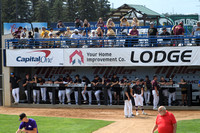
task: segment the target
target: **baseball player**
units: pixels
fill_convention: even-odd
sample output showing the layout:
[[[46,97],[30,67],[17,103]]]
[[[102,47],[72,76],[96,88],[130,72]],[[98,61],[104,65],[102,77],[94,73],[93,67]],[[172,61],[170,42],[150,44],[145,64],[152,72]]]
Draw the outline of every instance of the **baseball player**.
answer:
[[[36,101],[37,101],[37,104],[39,104],[40,101],[40,87],[35,86],[33,87],[33,104],[36,104]],[[37,83],[40,83],[40,81],[42,81],[42,78],[41,77],[40,78],[39,77],[37,77],[37,75],[34,75],[34,78],[33,78],[33,83],[36,83],[37,84]],[[41,80],[39,81],[39,79]],[[41,84],[43,83],[41,82]],[[36,100],[37,99],[37,100]]]
[[[156,75],[154,75],[153,78],[152,84],[152,88],[153,102],[153,110],[157,110],[157,106],[159,102],[159,88],[157,80],[158,79]]]
[[[46,103],[46,93],[47,89],[45,87],[42,87],[40,88],[42,100],[43,103]],[[42,81],[42,84],[45,83],[45,80],[41,78],[40,84]],[[39,77],[39,79],[40,79],[40,78]]]
[[[82,81],[82,82],[84,85],[84,91],[83,89],[82,94],[84,101],[84,103],[87,103],[87,99],[85,94],[88,93],[89,99],[89,105],[91,105],[92,101],[92,88],[87,86],[90,84],[90,80],[85,76],[83,76]]]
[[[107,91],[110,101],[111,102],[107,105],[112,105],[112,95],[111,86],[110,88],[111,83],[110,78],[109,80],[107,76],[104,76],[102,79],[102,84],[106,86],[104,87],[107,87]]]
[[[71,77],[67,74],[65,80],[64,81],[68,84],[64,85],[68,88],[66,88],[66,93],[67,101],[68,105],[71,105],[71,97],[70,96],[72,92],[72,88],[67,86],[73,83],[71,82],[73,82]]]
[[[23,81],[23,85],[25,92],[27,101],[28,101],[28,97],[27,84],[32,83],[32,81],[28,73],[27,75],[26,73],[25,78]]]
[[[119,97],[121,90],[119,83],[119,76],[118,78],[116,74],[113,74],[113,76],[111,80],[112,83],[111,86],[114,92],[115,104],[118,104],[119,106]]]
[[[170,87],[169,90],[168,105],[169,106],[171,106],[171,103],[174,102],[175,102],[176,98],[176,88],[172,87]],[[174,82],[172,78],[169,78],[169,82],[166,84],[174,86],[172,85],[175,84],[175,80]]]
[[[136,83],[132,88],[130,91],[131,91],[131,94],[133,98],[134,96],[135,105],[136,113],[137,117],[139,115],[138,108],[139,104],[141,107],[143,116],[144,115],[148,115],[144,112],[143,105],[143,93],[144,93],[142,85],[140,84],[140,80],[138,79],[137,78]]]
[[[126,87],[124,89],[125,94],[124,99],[124,112],[125,118],[129,118],[134,117],[132,111],[132,104],[131,97],[130,86],[129,88],[130,84],[129,82],[129,85]]]
[[[16,77],[14,73],[11,73],[10,80],[10,88],[11,86],[10,90],[12,91],[12,95],[14,99],[14,104],[18,104],[19,102],[19,86],[20,78]]]
[[[124,99],[125,94],[124,96],[125,91],[124,91],[127,86],[127,83],[129,83],[129,81],[126,76],[123,76],[123,78],[124,79],[120,80],[119,84],[123,86],[122,89],[124,90],[122,91],[123,99]]]
[[[65,87],[59,87],[58,90],[59,88],[58,94],[59,100],[59,104],[63,104],[64,106],[65,102]],[[58,79],[53,83],[58,84],[63,84],[64,80],[63,76],[61,74]]]
[[[19,115],[20,119],[19,119],[21,122],[19,127],[17,131],[15,132],[18,133],[22,133],[20,132],[29,133],[38,133],[37,125],[35,120],[31,118],[27,118],[26,114],[24,113],[23,113]]]
[[[53,98],[52,100],[53,96],[52,89],[51,87],[47,87],[47,91],[49,95],[49,100],[51,104],[53,104],[53,100],[52,102]],[[53,80],[52,82],[51,78],[50,78],[44,83],[49,84],[53,84]]]
[[[100,105],[100,95],[102,88],[100,85],[102,85],[102,80],[97,74],[94,78],[94,80],[90,83],[94,86],[95,90],[95,94],[94,92],[97,102],[97,104]]]
[[[162,105],[166,102],[168,95],[168,88],[164,87],[159,88],[162,90],[159,90],[163,92],[160,92],[160,98],[159,96],[160,100],[160,105]],[[159,84],[164,86],[165,84],[166,86],[167,82],[163,76],[160,78]]]
[[[76,105],[78,105],[78,89],[80,88],[74,87],[74,93]],[[75,77],[74,84],[81,84],[82,82],[82,80],[81,80],[79,75],[77,74]]]
[[[144,88],[144,95],[146,106],[148,106],[150,102],[150,91],[152,88],[151,84],[151,80],[149,80],[149,76],[147,76],[145,77]]]

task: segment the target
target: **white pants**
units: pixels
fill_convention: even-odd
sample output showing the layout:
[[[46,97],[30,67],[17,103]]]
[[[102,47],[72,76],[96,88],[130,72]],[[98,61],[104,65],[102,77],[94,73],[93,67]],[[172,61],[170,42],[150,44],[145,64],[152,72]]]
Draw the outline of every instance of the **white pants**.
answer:
[[[49,94],[49,99],[52,104],[53,100],[52,102],[53,93],[51,92],[47,93]]]
[[[97,102],[100,102],[100,96],[101,90],[97,90],[96,92],[95,90],[95,95]]]
[[[135,105],[136,106],[143,106],[143,100],[144,100],[141,94],[140,95],[136,94],[134,95],[137,97],[134,97]]]
[[[150,100],[150,91],[148,90],[146,91],[144,91],[144,93],[145,103],[148,104]]]
[[[65,90],[59,90],[58,93],[59,101],[60,103],[64,103],[65,101]]]
[[[153,108],[157,108],[158,102],[159,104],[159,96],[157,96],[157,94],[155,90],[152,90],[153,100]],[[159,95],[159,90],[158,93]]]
[[[83,99],[86,101],[87,99],[85,94],[88,93],[89,98],[89,102],[91,105],[92,101],[92,91],[91,90],[89,91],[85,91],[85,93],[83,95],[84,89],[82,92]]]
[[[175,92],[171,93],[169,92],[168,105],[171,105],[171,100],[175,101],[176,100],[176,96],[175,98],[176,95]]]
[[[163,96],[167,97],[168,95],[168,89],[164,89],[163,92],[162,90]]]
[[[37,98],[37,102],[39,105],[40,99],[40,91],[38,90],[33,90],[33,100],[35,104],[36,102],[36,96]]]
[[[110,104],[112,104],[112,93],[111,89],[109,89],[107,90],[110,101]]]
[[[124,103],[124,115],[129,117],[133,114],[132,111],[132,101],[130,100],[125,100]]]
[[[26,90],[25,89],[26,99],[28,102],[28,91]]]
[[[46,101],[46,88],[41,88],[41,93],[42,101]]]
[[[12,91],[12,95],[14,99],[15,103],[19,103],[19,88],[13,88]]]
[[[67,101],[70,102],[71,102],[71,97],[70,96],[72,92],[72,90],[70,89],[66,89],[66,93]]]
[[[75,101],[77,105],[78,103],[78,91],[74,91]]]

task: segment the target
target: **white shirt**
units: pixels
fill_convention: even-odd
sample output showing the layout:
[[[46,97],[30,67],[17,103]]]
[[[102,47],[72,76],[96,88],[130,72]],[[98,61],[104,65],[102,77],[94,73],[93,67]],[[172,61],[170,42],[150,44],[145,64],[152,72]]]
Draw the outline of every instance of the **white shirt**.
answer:
[[[196,26],[195,27],[194,25],[193,30],[195,36],[200,36],[200,27]]]
[[[70,38],[78,39],[82,37],[82,35],[73,33]]]

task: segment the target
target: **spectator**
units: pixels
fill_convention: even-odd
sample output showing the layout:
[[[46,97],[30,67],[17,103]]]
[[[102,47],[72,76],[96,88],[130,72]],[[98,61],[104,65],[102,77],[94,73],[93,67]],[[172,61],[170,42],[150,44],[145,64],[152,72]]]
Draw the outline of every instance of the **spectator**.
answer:
[[[129,36],[131,36],[130,42],[131,46],[132,44],[133,46],[138,44],[138,37],[139,33],[136,26],[133,26],[132,30],[130,31]]]
[[[131,26],[139,26],[139,22],[137,18],[135,16],[132,21]]]
[[[127,33],[127,29],[124,27],[129,27],[130,24],[129,23],[127,20],[127,18],[123,17],[120,19],[120,27],[122,27],[121,32],[123,32]],[[125,30],[126,30],[126,31],[125,32]]]
[[[41,37],[44,39],[49,38],[49,31],[45,29],[47,28],[43,27],[42,26],[42,30]],[[44,48],[48,47],[48,41],[43,41],[42,43],[42,45],[43,43],[42,48]]]
[[[183,36],[185,31],[183,26],[183,22],[180,22],[179,25],[177,25],[174,29],[174,35],[178,36],[176,37],[177,39],[175,41],[175,45],[179,46],[177,45],[182,44],[184,45],[184,39],[181,37]]]
[[[173,84],[175,84],[175,80],[174,82],[172,78],[170,78],[168,84],[169,85],[171,85],[172,87],[170,87],[169,88],[168,92],[169,90],[168,104],[168,106],[172,106],[170,105],[175,102],[176,98],[176,96],[175,98],[176,94],[175,91],[176,93],[176,89],[175,87],[174,89]]]
[[[75,28],[78,28],[76,29],[83,27],[83,22],[78,18],[76,18],[75,21]]]
[[[96,30],[96,33],[99,38],[102,38],[103,36],[103,32],[101,28],[102,27],[98,27]]]
[[[90,24],[87,19],[85,19],[83,25],[84,28],[87,28],[86,32],[90,32]]]
[[[151,93],[150,92],[152,88],[151,81],[149,80],[149,76],[147,76],[145,77],[144,88],[144,97],[146,105],[147,107],[150,103],[150,95]]]
[[[16,31],[12,33],[12,34],[15,40],[16,39],[20,39],[21,34],[22,30],[22,29],[21,25]]]
[[[164,36],[163,41],[163,45],[169,46],[170,43],[171,45],[171,39],[165,39],[165,37],[170,36],[170,34],[167,30],[166,27],[163,27],[162,30],[162,34],[161,32],[160,36]]]
[[[196,26],[194,26],[192,31],[192,35],[196,37],[195,42],[197,46],[200,46],[200,21],[198,21]]]
[[[26,34],[27,30],[26,28],[23,28],[23,32],[22,33],[21,38],[24,39],[26,38]]]
[[[70,38],[70,37],[72,34],[72,32],[71,32],[69,27],[67,27],[67,30],[64,35],[65,37]]]
[[[82,36],[83,35],[79,34],[79,30],[77,29],[75,29],[73,34],[72,34],[70,38],[75,39],[73,40],[82,38]],[[73,48],[78,46],[76,45],[80,43],[78,39],[77,41],[73,41],[71,44],[71,48],[72,46]]]
[[[28,39],[30,39],[30,41],[28,42],[30,46],[28,47],[32,48],[34,43],[33,38],[32,32],[30,32],[32,31],[28,32]]]
[[[40,38],[39,29],[36,27],[34,30],[34,39],[39,39]],[[38,48],[39,48],[40,42],[39,41],[35,41],[35,47]]]
[[[160,106],[158,110],[159,114],[157,116],[155,125],[152,131],[152,133],[153,133],[157,130],[155,129],[158,129],[158,133],[176,133],[177,124],[176,120],[174,116],[171,112],[168,112],[164,106]]]
[[[91,34],[90,34],[89,38],[92,39],[92,46],[96,45],[95,46],[95,47],[99,47],[100,46],[96,43],[99,41],[96,40],[98,37],[95,30],[92,30]],[[93,41],[93,39],[94,39],[94,40]]]
[[[187,105],[187,88],[185,87],[181,87],[182,100],[182,104],[180,105],[184,106]],[[184,85],[188,83],[183,79],[180,80],[182,81],[178,84]]]
[[[157,39],[156,38],[158,34],[157,28],[154,27],[154,23],[152,21],[150,24],[150,28],[148,30],[149,44],[150,47],[154,46],[158,46],[157,43]]]
[[[63,24],[61,20],[59,20],[57,24],[57,28],[59,28],[58,32],[56,33],[62,34],[60,33],[64,33],[66,29],[64,24]]]
[[[108,28],[107,35],[109,38],[115,38],[116,35],[111,26],[106,27]]]
[[[112,18],[109,18],[107,21],[106,26],[109,27],[110,27],[114,28],[115,26],[114,22],[113,22]]]
[[[96,27],[100,27],[103,28],[105,26],[102,18],[100,17],[97,23]]]
[[[46,48],[53,48],[54,46],[54,41],[51,40],[54,38],[52,33],[49,34],[50,41],[48,41],[48,47]]]
[[[53,36],[53,28],[50,28],[49,37],[52,33]]]
[[[13,38],[16,39],[20,39],[21,35],[22,27],[20,26],[16,31],[12,33]],[[13,49],[15,49],[19,46],[16,46],[20,43],[18,41],[14,41],[13,44]]]

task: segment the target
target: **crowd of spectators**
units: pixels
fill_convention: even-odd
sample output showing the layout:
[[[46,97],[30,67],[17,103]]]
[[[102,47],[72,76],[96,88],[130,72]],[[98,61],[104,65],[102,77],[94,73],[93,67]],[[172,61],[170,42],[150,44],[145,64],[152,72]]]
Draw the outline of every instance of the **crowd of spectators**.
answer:
[[[47,31],[46,27],[42,27],[42,31],[39,35],[39,29],[36,27],[33,32],[29,31],[27,36],[27,29],[25,28],[20,27],[14,32],[12,34],[15,39],[37,39],[41,38],[45,39],[62,38],[79,39],[83,38],[94,39],[99,39],[99,41],[92,41],[93,43],[95,42],[96,44],[91,46],[101,46],[102,42],[101,38],[108,39],[114,39],[119,35],[116,31],[116,27],[114,22],[113,22],[112,18],[109,18],[105,24],[104,21],[101,17],[97,22],[96,26],[96,30],[91,30],[91,28],[90,24],[87,19],[83,21],[78,18],[76,18],[74,24],[75,29],[71,32],[70,27],[66,27],[62,21],[58,21],[56,28],[59,28],[59,30],[55,31],[51,28]],[[160,45],[157,40],[157,36],[159,36],[164,37],[162,43],[162,45],[172,46],[173,45],[178,46],[179,44],[183,44],[184,46],[184,39],[180,37],[175,39],[164,38],[171,35],[179,36],[183,36],[185,32],[182,21],[177,25],[176,25],[171,29],[170,33],[166,27],[162,27],[162,31],[159,35],[159,33],[158,29],[154,26],[154,22],[150,22],[150,26],[147,32],[148,42],[149,46],[156,46]],[[139,33],[138,26],[140,26],[139,20],[135,17],[134,17],[131,23],[124,17],[123,16],[120,20],[120,34],[130,38],[132,38],[127,41],[126,39],[125,43],[129,42],[133,46],[139,44],[139,40],[138,38],[140,34]],[[60,43],[60,41],[55,42],[46,40],[48,41],[44,41],[40,42],[38,41],[34,42],[36,48],[40,47],[43,48],[60,47],[58,43]],[[196,36],[200,36],[200,22],[197,22],[197,25],[193,27],[192,35]],[[200,44],[200,39],[196,37],[195,42],[198,47]],[[77,42],[74,42],[66,41],[66,44],[75,43]],[[13,46],[14,45],[18,42],[13,42]],[[106,43],[109,44],[109,40],[107,40]],[[133,27],[129,30],[129,26]],[[83,44],[83,40],[81,43]]]

